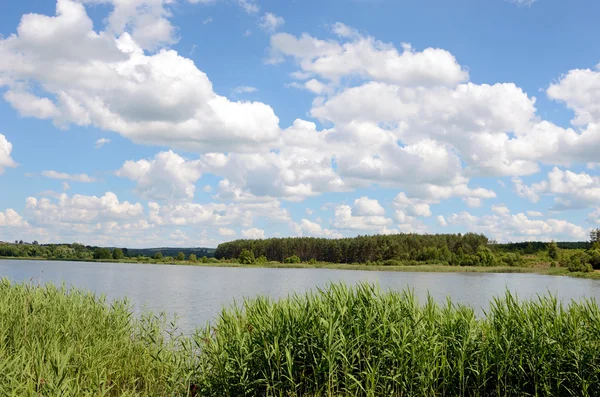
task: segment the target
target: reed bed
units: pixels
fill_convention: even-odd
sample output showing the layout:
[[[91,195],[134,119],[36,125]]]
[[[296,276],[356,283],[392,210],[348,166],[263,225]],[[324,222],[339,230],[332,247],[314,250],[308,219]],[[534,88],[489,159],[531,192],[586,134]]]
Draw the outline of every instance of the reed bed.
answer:
[[[439,306],[430,299],[420,306],[410,292],[382,292],[376,287],[366,284],[351,288],[341,285],[333,285],[323,290],[274,302],[266,298],[247,300],[240,307],[224,310],[213,328],[202,330],[194,338],[202,352],[197,382],[202,395],[213,396],[600,396],[600,316],[596,303],[589,301],[564,306],[554,297],[544,297],[534,301],[520,302],[508,293],[504,298],[495,300],[483,318],[478,318],[472,308],[448,304]]]
[[[177,334],[174,327],[161,316],[135,317],[128,302],[107,303],[103,298],[73,289],[10,283],[4,279],[0,284],[0,395],[25,396],[393,396],[600,396],[600,314],[595,301],[583,301],[564,305],[552,296],[521,302],[509,294],[494,301],[486,315],[477,317],[472,308],[451,304],[437,305],[431,298],[419,305],[412,292],[382,292],[375,286],[364,284],[353,287],[338,285],[277,301],[259,297],[225,309],[214,323],[186,337]]]
[[[138,319],[133,315],[131,307],[125,300],[108,305],[104,298],[74,289],[49,285],[41,287],[28,284],[12,284],[4,278],[0,283],[0,396],[185,396],[188,388],[191,366],[188,355],[184,353],[185,339],[166,333],[171,327],[162,316],[146,315]]]

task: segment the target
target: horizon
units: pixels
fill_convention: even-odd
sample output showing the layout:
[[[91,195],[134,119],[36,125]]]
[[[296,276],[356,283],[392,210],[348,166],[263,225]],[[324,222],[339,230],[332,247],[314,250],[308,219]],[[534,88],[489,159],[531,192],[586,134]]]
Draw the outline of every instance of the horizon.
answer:
[[[361,235],[412,233],[421,234],[479,233],[499,242],[583,242],[600,224],[600,46],[599,1],[583,0],[576,5],[557,0],[428,1],[403,4],[389,0],[345,0],[289,2],[262,0],[59,0],[44,2],[26,0],[5,5],[0,21],[0,241],[37,240],[49,245],[71,240],[102,247],[126,247],[129,241],[140,245],[131,249],[217,247],[220,243],[243,239],[299,237],[349,238]]]

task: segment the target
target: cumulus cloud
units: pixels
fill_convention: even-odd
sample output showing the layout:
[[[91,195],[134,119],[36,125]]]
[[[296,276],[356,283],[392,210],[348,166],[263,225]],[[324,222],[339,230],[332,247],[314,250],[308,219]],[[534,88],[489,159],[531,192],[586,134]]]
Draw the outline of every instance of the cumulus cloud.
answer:
[[[0,213],[0,227],[23,227],[28,226],[27,222],[17,212],[12,209],[8,209],[5,211]]]
[[[160,32],[162,1],[156,0],[148,9],[157,19],[146,13],[146,7],[138,8],[147,0],[110,0],[116,7],[108,18],[110,29],[101,32],[93,31],[93,24],[82,4],[71,0],[58,0],[56,17],[28,13],[23,17],[16,33],[0,41],[0,85],[8,88],[5,98],[23,115],[41,118],[50,118],[58,126],[65,127],[70,124],[89,125],[116,132],[137,143],[161,145],[203,152],[216,149],[228,151],[248,150],[276,142],[279,132],[278,120],[270,106],[257,102],[233,102],[213,91],[211,81],[190,60],[181,56],[174,50],[164,49],[149,55],[145,53],[139,25],[128,18],[134,12],[143,14],[134,18],[153,28],[146,33]],[[40,93],[34,93],[24,88],[34,86],[43,87]]]
[[[501,242],[516,241],[530,241],[534,240],[538,241],[563,240],[583,240],[587,239],[587,230],[582,227],[564,220],[557,219],[535,220],[531,219],[523,213],[513,214],[503,209],[500,215],[497,211],[494,215],[488,215],[480,217],[471,214],[465,211],[459,213],[455,213],[446,218],[449,224],[464,226],[470,232],[484,233],[488,236]]]
[[[520,179],[514,179],[515,190],[518,195],[526,198],[533,202],[539,201],[541,195],[547,194],[551,194],[555,196],[552,211],[594,207],[600,200],[600,177],[591,175],[585,172],[577,173],[568,170],[564,171],[555,166],[547,175],[548,179],[535,183],[530,186],[525,185]]]
[[[89,183],[96,182],[97,179],[86,174],[71,174],[59,172],[52,170],[46,170],[41,173],[43,176],[51,179],[66,180],[74,182]]]
[[[352,211],[354,216],[380,216],[385,215],[385,209],[379,204],[378,200],[374,199],[370,199],[364,196],[354,201],[354,206]]]
[[[112,221],[128,221],[141,219],[144,214],[143,206],[139,203],[134,204],[127,201],[120,202],[117,196],[111,192],[107,192],[102,197],[80,195],[76,194],[69,197],[66,193],[58,194],[55,198],[41,197],[43,198],[29,197],[26,200],[26,206],[25,213],[28,219],[37,225],[52,225],[64,223],[84,223],[88,224]]]
[[[14,161],[11,156],[12,149],[12,145],[6,138],[3,134],[0,134],[0,175],[4,172],[5,168],[13,168],[17,165]]]
[[[321,40],[304,33],[298,37],[285,33],[280,33],[271,37],[272,62],[285,57],[291,57],[297,61],[302,71],[317,75],[329,80],[337,81],[344,77],[355,76],[394,83],[414,85],[453,85],[468,79],[468,73],[460,67],[453,55],[442,49],[428,48],[421,52],[414,51],[409,45],[404,45],[401,53],[392,45],[377,40],[372,37],[353,34],[350,28],[344,25],[336,24],[333,29],[342,38],[352,38],[352,40],[344,43],[332,40]]]
[[[332,223],[335,228],[345,230],[358,230],[373,231],[382,230],[384,227],[389,226],[393,223],[392,220],[383,216],[374,215],[368,216],[357,216],[353,214],[353,208],[347,205],[341,205],[335,208],[335,211],[334,219]]]
[[[242,237],[245,239],[263,239],[265,238],[265,234],[264,230],[256,228],[253,228],[249,229],[245,229],[241,231]]]
[[[115,173],[119,176],[124,177],[136,182],[136,192],[142,197],[154,200],[189,200],[193,198],[195,193],[196,183],[201,178],[201,163],[199,160],[189,161],[180,156],[172,151],[158,153],[154,158],[149,160],[128,161]]]
[[[297,234],[301,236],[319,237],[332,238],[340,238],[343,236],[339,232],[323,228],[321,224],[311,221],[307,219],[302,219],[299,224],[294,224],[294,228]]]

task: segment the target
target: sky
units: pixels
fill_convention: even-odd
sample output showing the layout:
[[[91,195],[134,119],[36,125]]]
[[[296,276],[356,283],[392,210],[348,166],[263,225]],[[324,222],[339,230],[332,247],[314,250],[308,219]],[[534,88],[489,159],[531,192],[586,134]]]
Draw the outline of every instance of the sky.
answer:
[[[179,246],[212,247],[232,239],[304,236],[335,238],[369,234],[482,232],[495,241],[587,241],[590,229],[600,227],[600,118],[600,2],[591,0],[171,0],[23,0],[1,5],[0,18],[0,239],[134,247]]]

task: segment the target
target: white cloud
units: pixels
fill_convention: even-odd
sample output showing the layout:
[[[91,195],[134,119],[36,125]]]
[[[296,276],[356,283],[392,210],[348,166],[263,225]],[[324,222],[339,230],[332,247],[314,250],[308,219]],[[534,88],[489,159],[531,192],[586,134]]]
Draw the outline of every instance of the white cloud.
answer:
[[[51,119],[58,126],[65,127],[70,124],[89,125],[116,132],[137,143],[178,147],[189,151],[234,150],[253,150],[277,141],[279,134],[278,120],[271,107],[259,102],[233,102],[215,93],[207,76],[195,67],[194,62],[179,55],[176,51],[164,49],[148,56],[140,46],[135,33],[139,26],[128,22],[132,12],[141,12],[143,21],[156,10],[162,9],[162,1],[156,0],[147,10],[136,8],[147,0],[114,0],[115,8],[109,19],[109,24],[122,26],[114,31],[132,28],[132,32],[125,32],[116,37],[110,31],[96,32],[82,4],[69,0],[58,0],[56,17],[33,14],[23,16],[16,34],[0,41],[0,86],[8,87],[7,98],[22,114]],[[41,87],[40,93],[35,95],[25,87]],[[161,30],[154,22],[148,25],[155,31]]]
[[[206,185],[203,187],[203,191],[206,193],[210,193],[212,190],[212,186],[208,185]]]
[[[536,211],[527,211],[527,215],[530,217],[542,217],[543,215],[543,213]]]
[[[389,226],[393,223],[392,220],[383,216],[355,216],[353,213],[353,208],[347,205],[340,205],[335,208],[334,222],[333,220],[332,224],[336,229],[351,230],[358,230],[373,231],[382,230],[385,226]]]
[[[89,183],[97,182],[97,178],[91,177],[86,174],[71,174],[63,173],[52,170],[47,170],[42,172],[43,176],[51,179],[66,180],[74,182]]]
[[[28,226],[27,222],[15,211],[12,209],[8,209],[5,211],[0,213],[0,227],[23,227]]]
[[[276,15],[270,12],[267,12],[261,17],[260,26],[263,30],[269,33],[274,33],[277,29],[285,24],[284,18]]]
[[[360,33],[355,29],[344,24],[340,22],[336,22],[332,27],[332,32],[338,36],[340,37],[347,38],[360,38]]]
[[[189,161],[180,156],[172,151],[158,153],[152,160],[127,161],[116,173],[119,176],[124,177],[136,182],[136,192],[142,197],[155,200],[189,200],[193,198],[195,193],[195,185],[201,176],[201,164],[200,160]]]
[[[510,211],[506,205],[502,204],[500,205],[492,205],[491,209],[492,209],[493,212],[501,216],[510,214]]]
[[[440,49],[428,48],[421,52],[416,52],[406,44],[400,53],[393,45],[384,43],[371,37],[354,35],[353,40],[342,44],[336,41],[323,41],[306,34],[296,37],[287,33],[280,33],[271,37],[272,61],[287,55],[296,59],[302,71],[312,73],[332,81],[337,81],[343,77],[356,76],[394,83],[406,84],[415,86],[428,85],[453,85],[468,79],[468,73],[464,71],[449,52]],[[334,29],[338,35],[348,38],[351,31],[349,27],[336,24]]]
[[[443,215],[439,215],[435,218],[437,218],[437,222],[439,226],[446,227],[448,224]]]
[[[250,86],[241,86],[237,87],[233,90],[234,94],[240,94],[253,93],[258,91],[258,89],[254,87]]]
[[[13,168],[17,166],[17,165],[14,161],[11,156],[12,149],[12,145],[6,138],[3,134],[0,134],[0,175],[3,174],[5,168]]]
[[[354,202],[354,206],[352,210],[352,216],[381,216],[385,215],[385,209],[379,204],[378,200],[374,199],[370,199],[365,196],[358,198]]]
[[[488,215],[480,217],[474,216],[467,212],[456,213],[446,218],[449,224],[460,225],[464,227],[471,232],[483,233],[489,237],[497,240],[501,242],[516,241],[527,241],[536,240],[540,241],[561,240],[585,240],[587,237],[587,230],[579,226],[564,220],[555,219],[537,220],[529,219],[524,213],[514,214],[510,214],[510,210],[502,215]]]
[[[63,223],[79,223],[83,224],[102,223],[110,221],[121,222],[141,219],[144,213],[142,205],[138,203],[133,204],[127,201],[120,202],[115,194],[111,192],[107,192],[101,197],[80,195],[76,194],[70,197],[64,193],[57,195],[56,199],[28,197],[26,200],[26,206],[25,215],[37,225],[57,225]]]
[[[265,238],[265,234],[264,230],[256,228],[252,228],[250,229],[246,229],[242,230],[242,237],[245,239],[263,239]]]
[[[568,170],[564,171],[557,167],[555,167],[547,174],[549,179],[527,186],[519,179],[514,180],[516,193],[520,196],[527,198],[533,202],[539,201],[540,195],[547,194],[555,194],[554,204],[551,210],[558,211],[572,209],[594,207],[600,200],[600,177],[590,175],[584,172],[578,174]]]
[[[99,138],[95,143],[95,148],[97,149],[101,148],[105,145],[111,142],[111,140],[106,138]]]
[[[63,191],[67,192],[65,191],[67,191],[71,188],[69,184],[67,183],[69,182],[64,182],[62,183]]]
[[[241,8],[249,14],[254,14],[260,11],[260,8],[254,0],[237,0],[238,3]]]
[[[237,235],[236,234],[235,230],[227,228],[219,228],[218,231],[221,236],[225,236],[229,237]]]
[[[294,224],[294,227],[298,235],[303,236],[317,237],[334,238],[340,238],[342,237],[341,233],[327,229],[323,228],[319,223],[313,222],[307,219],[302,219],[299,224]]]
[[[519,6],[527,7],[531,7],[537,0],[505,0],[511,3],[515,4]]]

